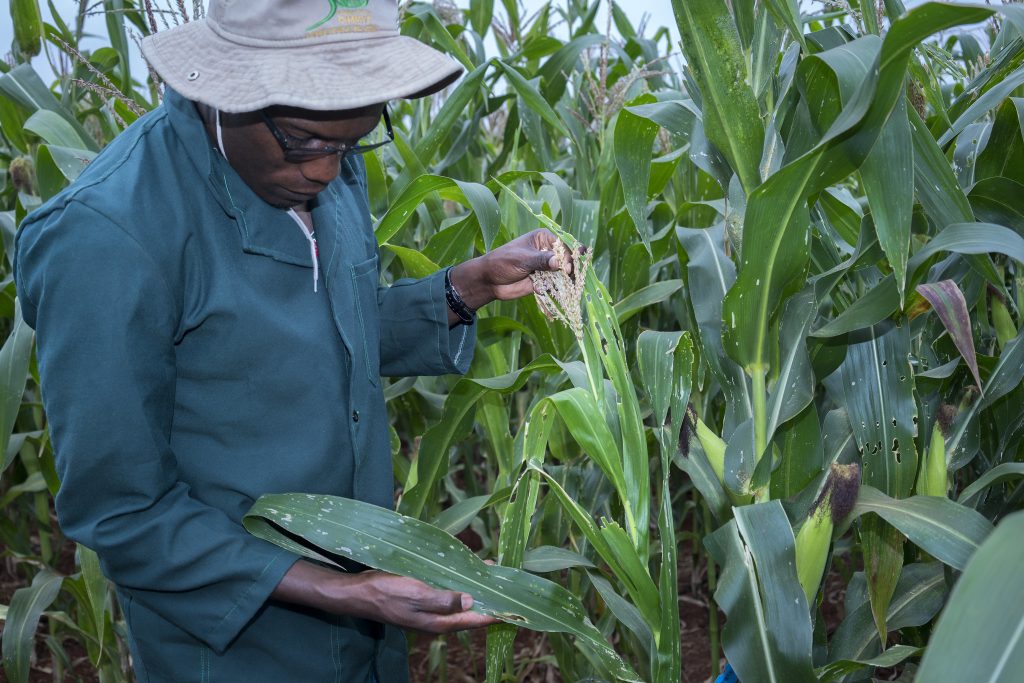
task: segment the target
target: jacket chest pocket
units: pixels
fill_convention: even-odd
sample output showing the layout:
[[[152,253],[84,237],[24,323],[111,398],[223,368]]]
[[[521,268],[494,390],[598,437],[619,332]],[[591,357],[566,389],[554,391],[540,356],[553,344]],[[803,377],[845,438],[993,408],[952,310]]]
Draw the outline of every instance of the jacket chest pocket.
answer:
[[[351,266],[350,271],[356,312],[358,318],[366,370],[369,381],[375,386],[380,384],[380,325],[377,295],[379,280],[378,257],[375,255],[368,260]]]

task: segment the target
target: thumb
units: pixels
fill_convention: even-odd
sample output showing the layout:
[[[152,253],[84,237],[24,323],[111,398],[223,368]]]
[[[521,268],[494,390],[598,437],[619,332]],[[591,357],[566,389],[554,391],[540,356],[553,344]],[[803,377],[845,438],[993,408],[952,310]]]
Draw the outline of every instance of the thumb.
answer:
[[[554,251],[550,250],[539,250],[531,260],[530,267],[530,272],[545,270],[558,270],[559,266],[557,257]]]
[[[429,610],[439,614],[453,614],[465,611],[471,608],[473,604],[473,600],[470,595],[463,593],[451,591],[436,591]]]

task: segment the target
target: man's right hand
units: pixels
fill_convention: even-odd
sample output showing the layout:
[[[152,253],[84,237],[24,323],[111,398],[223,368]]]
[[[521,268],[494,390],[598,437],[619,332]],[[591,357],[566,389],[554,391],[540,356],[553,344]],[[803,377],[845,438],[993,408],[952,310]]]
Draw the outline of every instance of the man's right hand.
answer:
[[[353,616],[391,624],[407,629],[436,634],[483,627],[498,623],[496,619],[470,610],[473,604],[473,597],[464,593],[434,589],[421,581],[374,570],[351,574],[335,571],[300,559],[288,571],[272,595],[275,599],[316,608],[328,612]]]
[[[435,589],[418,580],[373,570],[354,575],[357,585],[355,603],[365,603],[365,613],[355,615],[396,625],[413,630],[438,634],[487,626],[499,622],[492,617],[472,611],[473,599],[469,594]]]

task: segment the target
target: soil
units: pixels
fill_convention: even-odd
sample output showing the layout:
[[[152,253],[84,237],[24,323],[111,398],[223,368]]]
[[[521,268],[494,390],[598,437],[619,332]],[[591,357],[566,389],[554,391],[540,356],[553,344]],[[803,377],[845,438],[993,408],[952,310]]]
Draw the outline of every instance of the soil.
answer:
[[[692,548],[688,540],[680,544],[678,569],[679,583],[679,606],[682,636],[683,683],[702,683],[711,680],[708,604],[706,565],[694,566]],[[434,637],[423,635],[415,637],[410,652],[411,683],[431,683],[445,678],[452,683],[469,683],[483,680],[486,645],[486,634],[481,631],[469,635],[440,637],[433,661],[430,655]],[[521,629],[514,642],[517,662],[531,662],[518,673],[520,683],[561,683],[562,679],[552,652],[543,634]],[[472,549],[474,538],[460,536]],[[719,612],[719,623],[724,624],[724,615]]]
[[[682,637],[682,683],[703,683],[713,681],[709,637],[709,597],[707,587],[707,568],[703,560],[695,567],[691,542],[683,541],[679,548],[679,603]],[[437,637],[438,645],[433,645],[435,637],[424,635],[416,636],[410,651],[411,683],[434,683],[442,679],[454,683],[473,683],[483,680],[487,635],[482,631],[468,634]],[[523,629],[518,633],[515,644],[517,662],[531,662],[520,672],[519,683],[561,683],[562,679],[552,653],[543,635]],[[832,570],[827,577],[822,610],[828,634],[832,634],[844,617],[845,582],[838,571]],[[460,539],[472,548],[474,538],[460,535]],[[719,610],[719,629],[724,625],[725,615]],[[726,663],[719,650],[719,669]],[[436,651],[431,658],[432,644]]]
[[[683,683],[701,683],[711,680],[710,655],[710,644],[708,640],[708,611],[704,569],[693,572],[688,552],[680,561],[680,612],[682,639]],[[453,636],[444,637],[442,650],[446,655],[445,664],[447,680],[453,683],[467,683],[484,680],[485,633],[479,632],[466,639]],[[522,629],[516,639],[516,660],[531,662],[522,672],[518,680],[524,683],[561,683],[562,679],[552,653],[542,634]],[[440,667],[431,665],[429,653],[433,637],[421,636],[414,643],[410,656],[412,682],[417,683],[432,683],[440,679]],[[694,577],[701,581],[694,590]],[[719,613],[720,623],[724,623],[724,615]]]

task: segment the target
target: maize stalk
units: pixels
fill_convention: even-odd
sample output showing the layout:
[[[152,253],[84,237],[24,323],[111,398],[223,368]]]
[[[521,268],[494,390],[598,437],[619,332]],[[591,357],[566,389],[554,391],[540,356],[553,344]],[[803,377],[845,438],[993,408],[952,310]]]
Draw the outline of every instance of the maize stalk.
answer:
[[[821,492],[812,507],[807,519],[796,536],[796,562],[798,577],[809,603],[813,602],[823,576],[834,529],[851,511],[858,495],[860,479],[860,469],[858,464],[841,465],[833,463],[829,475]]]

